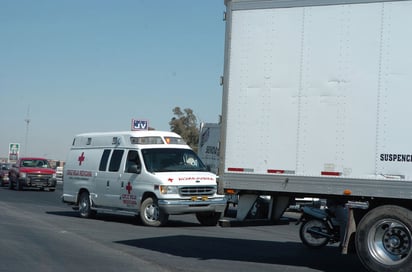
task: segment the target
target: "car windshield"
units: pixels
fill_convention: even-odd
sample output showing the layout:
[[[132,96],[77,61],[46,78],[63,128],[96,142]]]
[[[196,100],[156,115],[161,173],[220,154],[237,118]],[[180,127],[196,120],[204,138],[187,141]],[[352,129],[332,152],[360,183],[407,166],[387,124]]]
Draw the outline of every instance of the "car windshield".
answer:
[[[207,171],[206,167],[192,150],[188,149],[177,149],[163,148],[161,149],[143,149],[142,152],[144,162],[146,169],[150,172],[157,172],[198,171]]]
[[[1,166],[1,170],[9,170],[10,168],[10,164],[2,164]]]
[[[21,166],[26,167],[46,168],[50,168],[50,166],[47,160],[37,159],[30,159],[26,160],[22,160],[21,162]]]

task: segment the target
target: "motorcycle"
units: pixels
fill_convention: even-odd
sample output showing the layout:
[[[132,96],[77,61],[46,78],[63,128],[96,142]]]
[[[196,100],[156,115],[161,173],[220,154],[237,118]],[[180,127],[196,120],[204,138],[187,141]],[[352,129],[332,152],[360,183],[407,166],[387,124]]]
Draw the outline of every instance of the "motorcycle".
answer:
[[[323,209],[312,207],[307,206],[302,208],[302,214],[300,218],[296,224],[301,223],[299,234],[302,243],[311,248],[320,248],[325,246],[329,244],[340,242],[340,225],[334,214],[331,210],[327,208]]]

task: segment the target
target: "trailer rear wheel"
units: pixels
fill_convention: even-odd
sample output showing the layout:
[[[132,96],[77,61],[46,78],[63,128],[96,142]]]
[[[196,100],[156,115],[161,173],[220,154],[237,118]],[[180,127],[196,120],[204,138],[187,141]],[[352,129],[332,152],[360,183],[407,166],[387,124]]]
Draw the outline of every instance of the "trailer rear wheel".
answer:
[[[412,241],[412,212],[402,207],[391,205],[386,205],[374,209],[370,211],[363,217],[358,226],[357,230],[355,243],[358,255],[361,261],[369,270],[378,272],[383,271],[394,271],[401,272],[412,271],[412,255],[411,251]]]

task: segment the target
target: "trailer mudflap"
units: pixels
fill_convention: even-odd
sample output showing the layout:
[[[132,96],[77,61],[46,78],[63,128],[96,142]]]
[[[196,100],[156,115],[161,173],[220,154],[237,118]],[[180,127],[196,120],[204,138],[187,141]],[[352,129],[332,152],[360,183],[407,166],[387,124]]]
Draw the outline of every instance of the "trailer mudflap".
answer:
[[[347,222],[344,235],[344,239],[342,241],[342,246],[341,253],[344,254],[348,254],[349,250],[349,245],[352,234],[356,233],[356,229],[357,227],[356,222],[354,216],[354,209],[363,209],[365,210],[369,208],[369,203],[367,202],[356,202],[348,201],[350,202],[346,203],[346,207],[348,210],[348,215]]]

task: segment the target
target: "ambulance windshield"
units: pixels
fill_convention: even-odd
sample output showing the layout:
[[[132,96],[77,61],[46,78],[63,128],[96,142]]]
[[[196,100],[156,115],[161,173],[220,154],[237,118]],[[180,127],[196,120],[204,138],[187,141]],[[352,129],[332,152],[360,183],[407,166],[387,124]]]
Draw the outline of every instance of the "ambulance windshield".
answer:
[[[144,162],[146,169],[150,172],[166,172],[189,171],[208,171],[207,168],[198,157],[195,152],[189,149],[177,149],[164,148],[160,149],[142,149],[142,153]]]

